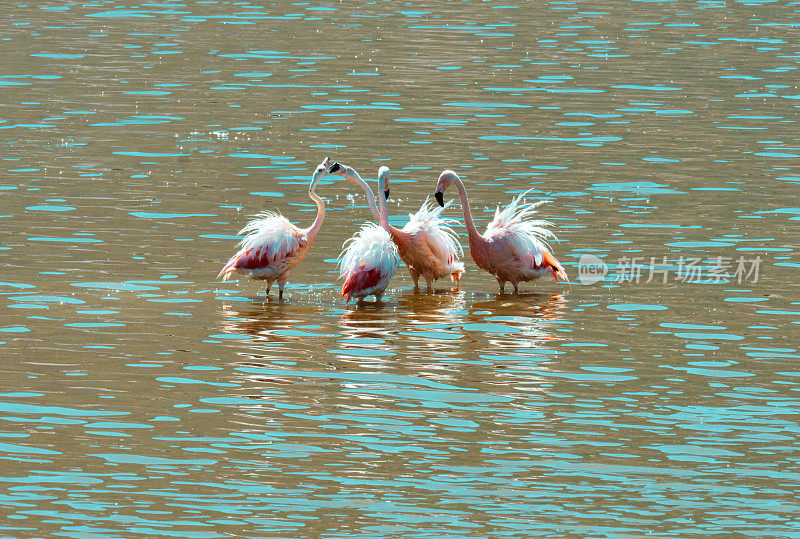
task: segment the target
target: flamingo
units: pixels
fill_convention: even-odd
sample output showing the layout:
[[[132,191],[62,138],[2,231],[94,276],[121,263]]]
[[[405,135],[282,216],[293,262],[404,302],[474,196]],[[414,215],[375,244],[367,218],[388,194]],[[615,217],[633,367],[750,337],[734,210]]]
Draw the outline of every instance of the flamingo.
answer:
[[[519,282],[535,280],[550,273],[557,282],[562,280],[570,282],[562,265],[551,253],[547,244],[547,239],[557,239],[554,233],[547,229],[552,223],[542,220],[533,220],[528,218],[536,213],[535,208],[547,201],[528,203],[523,200],[530,191],[522,193],[513,199],[509,205],[501,211],[498,206],[492,221],[483,235],[479,234],[473,220],[466,190],[462,181],[453,170],[444,170],[439,177],[434,196],[440,206],[444,206],[442,193],[455,182],[459,193],[466,227],[471,255],[477,266],[495,276],[503,294],[506,281],[511,282],[517,294]]]
[[[410,220],[401,230],[389,224],[387,214],[385,228],[396,246],[400,257],[407,266],[415,285],[415,290],[419,290],[419,279],[421,275],[426,279],[428,293],[432,292],[432,284],[440,278],[450,276],[458,290],[460,278],[464,271],[464,265],[459,260],[459,255],[464,255],[456,234],[449,226],[452,220],[440,217],[444,208],[436,208],[426,200],[416,214],[409,214]],[[375,205],[371,190],[352,167],[336,163],[328,172],[337,172],[350,181],[361,185],[367,195],[371,210],[377,218],[381,217]],[[380,193],[388,198],[389,193],[388,180],[390,171],[388,167],[384,166],[379,168],[378,181]]]
[[[227,281],[234,272],[249,275],[252,279],[267,280],[267,297],[274,281],[278,282],[280,300],[283,296],[284,287],[292,270],[299,265],[306,256],[320,229],[325,215],[323,200],[315,192],[316,186],[326,173],[329,160],[327,156],[316,168],[309,187],[309,196],[317,205],[316,218],[310,227],[302,229],[294,225],[279,213],[269,212],[259,213],[237,233],[244,236],[239,245],[239,251],[230,258],[217,277]]]
[[[340,278],[345,280],[340,293],[346,304],[353,297],[360,301],[370,295],[374,295],[377,302],[379,302],[390,280],[398,268],[400,261],[398,250],[390,237],[386,203],[386,193],[382,190],[379,195],[380,210],[378,214],[379,224],[369,223],[363,225],[358,233],[344,243],[340,259]],[[361,181],[370,205],[374,212],[375,199],[372,190]],[[335,162],[328,171],[332,173],[341,171],[342,166]]]

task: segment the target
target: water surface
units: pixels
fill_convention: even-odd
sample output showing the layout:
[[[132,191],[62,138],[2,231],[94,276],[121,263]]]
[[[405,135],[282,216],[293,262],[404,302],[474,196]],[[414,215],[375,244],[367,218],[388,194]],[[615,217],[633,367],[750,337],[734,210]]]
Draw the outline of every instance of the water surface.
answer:
[[[166,1],[156,4],[16,4],[0,8],[6,68],[0,78],[4,101],[0,216],[4,225],[0,287],[0,449],[4,536],[355,537],[579,536],[798,535],[798,323],[798,173],[797,5],[771,2],[658,2],[339,4]],[[250,214],[275,209],[303,227],[315,216],[306,188],[315,165],[326,155],[355,167],[371,179],[382,164],[392,168],[392,222],[400,226],[431,192],[442,168],[456,169],[467,184],[479,229],[487,225],[497,207],[525,189],[551,202],[540,209],[561,240],[552,246],[573,283],[526,283],[520,295],[498,294],[496,283],[469,260],[459,293],[440,281],[435,294],[416,294],[403,267],[380,305],[343,305],[338,296],[336,261],[342,242],[370,217],[363,195],[334,175],[318,188],[329,209],[324,226],[305,262],[293,273],[286,301],[266,300],[261,283],[215,281]],[[596,283],[577,279],[586,254],[600,259],[607,270]],[[456,204],[447,214],[462,221]]]

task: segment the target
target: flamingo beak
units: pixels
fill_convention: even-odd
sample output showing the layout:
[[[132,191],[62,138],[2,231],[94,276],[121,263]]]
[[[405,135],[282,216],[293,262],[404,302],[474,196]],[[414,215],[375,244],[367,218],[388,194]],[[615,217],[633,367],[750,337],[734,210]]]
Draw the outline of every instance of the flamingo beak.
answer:
[[[385,199],[388,200],[390,196],[390,190],[388,187],[384,192]]]
[[[444,207],[443,192],[441,192],[437,191],[434,196],[438,204],[442,207]]]
[[[342,168],[341,165],[337,162],[336,162],[328,169],[328,173],[334,173],[338,171]]]

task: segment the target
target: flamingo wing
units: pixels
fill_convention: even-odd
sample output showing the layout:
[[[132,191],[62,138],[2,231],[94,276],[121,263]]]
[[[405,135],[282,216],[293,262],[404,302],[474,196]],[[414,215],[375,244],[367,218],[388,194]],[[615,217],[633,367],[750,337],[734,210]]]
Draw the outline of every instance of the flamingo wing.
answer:
[[[533,267],[543,267],[544,253],[549,251],[548,240],[557,239],[554,233],[547,228],[553,224],[547,220],[529,219],[538,212],[534,209],[548,201],[528,202],[524,201],[524,197],[530,192],[526,191],[514,198],[508,206],[502,210],[497,209],[494,218],[483,235],[485,239],[491,242],[502,242],[507,246],[513,256],[526,263],[530,263]]]
[[[258,278],[260,272],[266,272],[277,263],[289,257],[301,249],[307,242],[305,234],[281,215],[270,212],[266,212],[257,215],[255,219],[250,221],[239,231],[239,235],[245,235],[239,245],[240,249],[225,265],[218,275],[225,281],[235,272],[246,272]]]

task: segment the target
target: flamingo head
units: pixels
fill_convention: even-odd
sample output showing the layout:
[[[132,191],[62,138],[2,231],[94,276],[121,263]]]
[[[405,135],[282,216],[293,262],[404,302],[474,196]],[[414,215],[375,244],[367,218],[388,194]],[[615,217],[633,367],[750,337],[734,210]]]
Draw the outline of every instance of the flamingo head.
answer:
[[[434,196],[438,204],[443,207],[444,205],[444,200],[443,196],[446,189],[451,186],[454,181],[458,179],[457,174],[451,170],[444,170],[440,175],[437,184]]]
[[[313,191],[318,183],[324,177],[327,172],[328,162],[329,164],[329,158],[325,157],[323,161],[317,166],[314,172],[311,183],[309,187],[309,192]]]
[[[360,177],[355,170],[348,166],[335,161],[327,170],[328,173],[337,173],[344,177],[348,181],[354,184],[359,184]]]
[[[386,166],[381,166],[378,173],[378,178],[379,190],[383,192],[385,199],[389,199],[390,194],[389,181],[389,177],[390,169]]]

